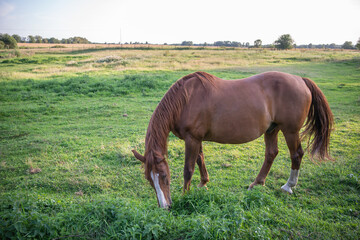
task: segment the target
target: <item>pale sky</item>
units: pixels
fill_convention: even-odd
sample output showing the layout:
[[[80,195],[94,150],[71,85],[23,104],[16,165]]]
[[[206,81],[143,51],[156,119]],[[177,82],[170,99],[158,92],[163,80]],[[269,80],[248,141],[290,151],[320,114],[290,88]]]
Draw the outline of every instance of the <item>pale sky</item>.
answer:
[[[46,38],[54,37],[59,39],[77,36],[84,37],[93,42],[120,42],[120,35],[122,43],[128,42],[171,43],[180,43],[185,40],[197,43],[212,43],[216,41],[233,41],[253,43],[256,39],[261,39],[264,44],[273,43],[281,34],[290,34],[298,45],[303,44],[328,44],[333,43],[342,44],[346,41],[356,42],[360,36],[360,0],[216,0],[173,0],[59,0],[0,0],[0,33],[18,34],[23,37],[30,35],[39,35]]]

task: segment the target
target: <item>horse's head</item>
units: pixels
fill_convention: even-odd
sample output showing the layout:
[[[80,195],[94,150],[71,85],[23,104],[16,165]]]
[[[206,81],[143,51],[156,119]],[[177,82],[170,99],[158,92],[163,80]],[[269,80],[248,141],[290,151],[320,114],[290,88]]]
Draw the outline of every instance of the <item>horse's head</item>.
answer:
[[[155,189],[159,206],[162,208],[166,208],[170,207],[171,203],[172,203],[170,195],[170,173],[168,165],[164,157],[159,154],[157,154],[152,151],[147,152],[144,157],[135,150],[131,150],[136,158],[145,164],[145,175],[146,179],[150,182],[151,186]]]

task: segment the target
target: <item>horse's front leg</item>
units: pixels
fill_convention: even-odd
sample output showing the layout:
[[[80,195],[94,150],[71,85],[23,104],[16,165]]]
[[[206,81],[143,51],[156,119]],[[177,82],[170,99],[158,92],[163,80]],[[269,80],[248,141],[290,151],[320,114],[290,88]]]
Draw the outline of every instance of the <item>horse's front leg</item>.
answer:
[[[198,186],[199,187],[206,187],[207,182],[209,182],[209,179],[207,170],[205,165],[203,152],[202,149],[202,145],[200,145],[200,150],[199,154],[197,158],[197,164],[198,166],[200,171],[201,181]]]
[[[190,188],[191,180],[194,172],[195,164],[196,161],[199,155],[201,147],[201,142],[200,142],[190,136],[185,139],[185,156],[184,177],[184,189],[183,187],[184,192],[188,191]]]

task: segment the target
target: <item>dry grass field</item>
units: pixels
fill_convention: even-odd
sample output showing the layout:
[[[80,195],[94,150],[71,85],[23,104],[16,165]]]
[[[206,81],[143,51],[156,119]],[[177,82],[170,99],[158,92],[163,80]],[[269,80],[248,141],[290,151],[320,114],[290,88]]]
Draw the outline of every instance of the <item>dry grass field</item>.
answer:
[[[30,65],[27,71],[16,72],[5,69],[0,73],[0,76],[6,76],[10,74],[12,78],[19,79],[29,77],[43,78],[62,73],[68,73],[74,75],[79,73],[100,72],[107,74],[117,71],[190,71],[235,68],[241,68],[248,69],[254,67],[258,68],[263,67],[264,71],[272,69],[272,66],[286,66],[287,69],[300,63],[312,63],[329,62],[340,60],[352,59],[358,55],[358,51],[310,50],[300,49],[283,52],[266,49],[219,48],[208,47],[204,48],[193,47],[188,48],[160,45],[148,45],[129,45],[103,44],[39,44],[19,43],[20,49],[18,50],[21,56],[37,59],[45,55],[52,58],[46,65],[42,64]],[[65,48],[52,48],[55,46],[62,46]],[[60,60],[63,64],[57,64]],[[68,60],[64,57],[68,55]]]

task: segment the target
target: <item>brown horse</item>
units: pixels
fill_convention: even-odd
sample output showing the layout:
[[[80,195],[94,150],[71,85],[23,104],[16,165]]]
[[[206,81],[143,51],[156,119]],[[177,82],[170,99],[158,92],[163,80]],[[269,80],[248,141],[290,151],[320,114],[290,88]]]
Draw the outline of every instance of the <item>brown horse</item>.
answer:
[[[200,170],[201,180],[199,187],[205,186],[209,179],[204,160],[202,149],[202,141],[211,141],[220,143],[239,144],[251,141],[264,134],[266,147],[265,160],[256,180],[249,186],[249,190],[258,184],[265,185],[265,179],[278,152],[277,139],[279,130],[283,131],[289,151],[292,163],[289,180],[281,189],[292,194],[292,189],[297,183],[301,161],[304,153],[301,145],[301,141],[299,132],[307,118],[303,135],[313,136],[309,146],[311,150],[311,155],[318,155],[319,159],[331,158],[328,153],[330,136],[333,123],[333,117],[326,98],[313,81],[293,75],[279,72],[268,72],[239,80],[226,81],[204,72],[196,72],[180,79],[170,88],[161,101],[152,115],[148,128],[145,141],[145,152],[144,156],[133,150],[134,156],[145,164],[145,176],[155,190],[159,206],[165,209],[171,205],[170,188],[170,174],[168,164],[165,158],[167,154],[167,141],[170,131],[185,142],[184,191],[189,189],[196,162]]]

